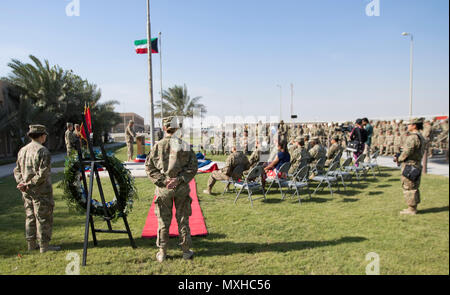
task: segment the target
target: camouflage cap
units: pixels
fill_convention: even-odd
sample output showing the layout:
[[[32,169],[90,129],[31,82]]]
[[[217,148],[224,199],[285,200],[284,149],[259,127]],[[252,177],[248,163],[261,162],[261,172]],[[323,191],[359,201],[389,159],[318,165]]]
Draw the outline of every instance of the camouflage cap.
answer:
[[[317,136],[315,136],[310,139],[313,141],[318,141],[319,139],[319,137]]]
[[[333,137],[332,135],[332,139],[336,141],[340,141],[338,140],[340,139],[338,135],[334,135]]]
[[[425,119],[422,117],[420,118],[414,118],[408,121],[407,123],[410,124],[421,124],[421,123],[423,124]]]
[[[303,136],[299,136],[295,138],[295,142],[299,142],[304,141],[304,137]]]
[[[34,134],[44,134],[48,135],[48,133],[45,126],[43,125],[29,125],[29,130],[27,134],[27,135]]]

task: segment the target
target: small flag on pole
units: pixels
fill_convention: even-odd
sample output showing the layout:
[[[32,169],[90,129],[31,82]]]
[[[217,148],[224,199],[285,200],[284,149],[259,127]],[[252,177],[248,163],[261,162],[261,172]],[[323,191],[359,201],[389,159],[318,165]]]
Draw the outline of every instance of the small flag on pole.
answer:
[[[136,53],[139,54],[147,54],[148,52],[147,38],[142,40],[138,40],[134,41]],[[158,38],[152,38],[151,41],[152,53],[159,53],[158,48]]]
[[[84,114],[88,129],[89,134],[92,134],[92,125],[91,116],[90,107],[85,105]],[[87,141],[87,137],[86,132],[84,128],[84,124],[82,122],[81,126],[81,130],[80,135],[85,141]]]

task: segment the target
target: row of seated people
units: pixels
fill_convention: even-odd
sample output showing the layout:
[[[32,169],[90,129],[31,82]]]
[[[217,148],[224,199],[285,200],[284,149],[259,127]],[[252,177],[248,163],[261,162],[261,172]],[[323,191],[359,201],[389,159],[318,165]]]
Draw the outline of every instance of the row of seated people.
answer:
[[[232,152],[227,158],[225,165],[222,169],[218,170],[212,172],[208,180],[207,187],[203,192],[210,195],[214,186],[217,181],[225,181],[231,179],[237,180],[241,178],[257,165],[261,165],[264,168],[262,178],[262,182],[264,187],[266,178],[287,178],[286,174],[280,173],[280,169],[284,163],[290,163],[290,169],[288,173],[292,174],[299,169],[301,164],[306,164],[312,167],[322,162],[321,159],[325,159],[324,165],[316,167],[319,173],[332,162],[342,151],[338,136],[334,136],[331,140],[331,144],[328,150],[321,144],[318,137],[314,137],[306,144],[303,137],[298,137],[289,145],[282,141],[277,142],[277,149],[272,151],[267,162],[261,162],[261,154],[258,143],[249,158],[242,152],[233,147]]]

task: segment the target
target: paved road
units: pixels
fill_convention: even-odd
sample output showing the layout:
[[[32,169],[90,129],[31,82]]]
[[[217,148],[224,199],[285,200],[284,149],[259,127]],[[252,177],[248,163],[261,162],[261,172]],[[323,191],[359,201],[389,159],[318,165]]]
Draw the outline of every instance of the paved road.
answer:
[[[9,164],[0,166],[0,178],[8,176],[13,174],[13,169],[16,167],[16,163],[11,163],[13,164]],[[66,153],[60,153],[58,154],[52,155],[51,159],[52,163],[54,163],[64,161],[65,155],[66,157]],[[111,143],[113,144],[108,144],[105,146],[107,149],[112,148],[123,145],[123,143]],[[52,173],[56,173],[60,172],[64,170],[64,168],[60,167],[62,168],[54,168],[52,169]],[[95,147],[93,148],[97,149],[100,147]]]

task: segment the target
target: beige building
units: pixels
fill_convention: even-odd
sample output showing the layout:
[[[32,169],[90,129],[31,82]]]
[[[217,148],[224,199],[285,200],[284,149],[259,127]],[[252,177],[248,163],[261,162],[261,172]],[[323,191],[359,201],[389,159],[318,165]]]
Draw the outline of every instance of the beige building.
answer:
[[[124,133],[125,131],[129,121],[132,120],[134,121],[134,129],[136,133],[140,133],[145,131],[144,118],[135,113],[119,113],[120,116],[122,120],[121,123],[120,123],[112,128],[111,133]]]

